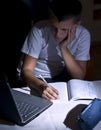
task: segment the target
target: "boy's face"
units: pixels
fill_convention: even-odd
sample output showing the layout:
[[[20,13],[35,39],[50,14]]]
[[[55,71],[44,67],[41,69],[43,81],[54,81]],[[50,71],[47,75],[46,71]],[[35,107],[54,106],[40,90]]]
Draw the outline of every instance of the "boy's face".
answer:
[[[55,19],[51,20],[51,24],[52,32],[57,42],[59,43],[66,38],[68,38],[68,31],[72,31],[70,30],[74,28],[79,24],[75,24],[73,21],[73,18],[70,19],[65,21],[57,22],[59,21]]]

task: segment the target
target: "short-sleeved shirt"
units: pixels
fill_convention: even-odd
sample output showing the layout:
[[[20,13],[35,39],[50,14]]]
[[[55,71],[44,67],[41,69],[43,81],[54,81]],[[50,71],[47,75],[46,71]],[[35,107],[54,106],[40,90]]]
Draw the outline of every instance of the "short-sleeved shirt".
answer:
[[[38,23],[34,26],[33,27],[27,37],[21,50],[24,53],[38,59],[37,62],[36,67],[33,73],[34,73],[37,78],[40,74],[42,75],[46,78],[51,78],[57,75],[63,71],[65,65],[57,42],[54,37],[51,31],[51,29],[50,25],[48,21],[43,21],[45,22],[40,22]],[[90,50],[90,34],[88,30],[84,27],[81,25],[79,25],[76,29],[76,34],[75,38],[67,47],[74,58],[75,60],[86,61],[90,59],[89,48]],[[18,70],[20,73],[20,68]]]

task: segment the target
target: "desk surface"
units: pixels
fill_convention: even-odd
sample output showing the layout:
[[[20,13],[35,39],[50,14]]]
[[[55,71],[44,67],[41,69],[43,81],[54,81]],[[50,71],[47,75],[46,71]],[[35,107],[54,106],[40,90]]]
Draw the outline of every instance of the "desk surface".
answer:
[[[8,122],[3,120],[0,120],[0,130],[12,130],[10,129],[17,130],[78,130],[78,127],[76,122],[77,120],[77,116],[80,111],[80,109],[82,109],[85,105],[86,104],[90,103],[92,101],[78,100],[80,101],[76,101],[65,103],[62,104],[62,105],[58,103],[54,103],[51,107],[46,110],[33,120],[31,122],[24,126],[19,126]],[[94,129],[95,130],[101,130],[101,120]],[[101,87],[101,81],[97,85],[100,85]],[[96,82],[94,83],[96,84]]]

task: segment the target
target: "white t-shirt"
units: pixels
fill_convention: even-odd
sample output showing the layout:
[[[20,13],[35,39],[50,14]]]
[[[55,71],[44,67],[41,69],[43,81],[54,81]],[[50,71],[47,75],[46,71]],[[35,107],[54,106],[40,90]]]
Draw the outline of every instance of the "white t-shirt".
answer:
[[[35,27],[34,25],[27,37],[21,50],[22,52],[31,56],[38,59],[36,67],[33,73],[38,77],[40,74],[44,76],[45,77],[50,78],[57,75],[62,72],[62,71],[64,67],[64,62],[62,58],[61,53],[59,49],[58,43],[55,40],[51,32],[51,29],[49,23],[46,21],[42,22],[39,22]],[[73,56],[75,60],[77,60],[86,61],[90,59],[89,51],[90,45],[90,34],[88,30],[82,26],[81,25],[77,27],[76,32],[76,36],[74,40],[67,46],[69,50]],[[20,72],[20,68],[18,68],[19,73]]]

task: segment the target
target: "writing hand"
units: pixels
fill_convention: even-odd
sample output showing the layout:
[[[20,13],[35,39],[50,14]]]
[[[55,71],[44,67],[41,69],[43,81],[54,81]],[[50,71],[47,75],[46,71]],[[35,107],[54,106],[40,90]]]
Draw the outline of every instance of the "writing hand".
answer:
[[[48,84],[43,84],[42,86],[43,90],[41,92],[41,96],[47,99],[51,100],[55,100],[59,98],[59,94],[58,90],[55,89],[55,88]]]

